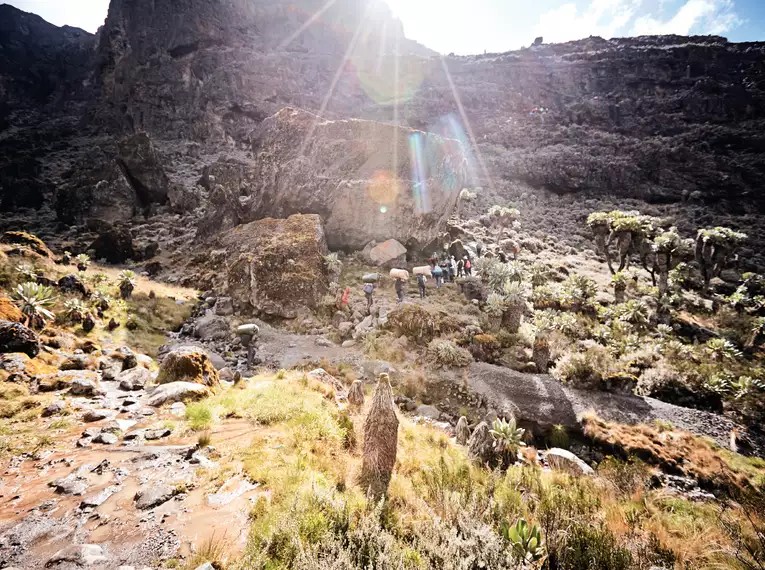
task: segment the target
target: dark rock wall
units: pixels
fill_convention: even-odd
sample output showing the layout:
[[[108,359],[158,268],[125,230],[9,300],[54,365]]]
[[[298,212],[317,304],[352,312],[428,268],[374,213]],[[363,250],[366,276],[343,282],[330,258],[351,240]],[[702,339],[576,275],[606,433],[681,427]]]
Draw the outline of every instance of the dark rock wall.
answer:
[[[669,36],[606,40],[595,37],[565,44],[543,45],[504,54],[443,58],[402,36],[401,26],[382,2],[372,2],[367,12],[358,0],[338,0],[322,13],[323,1],[274,2],[243,0],[112,0],[106,24],[95,37],[71,28],[58,28],[6,6],[0,36],[0,99],[7,110],[1,144],[13,150],[0,160],[0,197],[3,209],[37,205],[64,184],[68,196],[79,191],[78,179],[93,181],[72,171],[72,165],[81,164],[96,138],[100,148],[115,148],[114,141],[145,131],[157,149],[151,160],[163,164],[170,181],[157,174],[162,195],[193,189],[204,167],[229,157],[247,165],[257,148],[260,122],[287,106],[306,109],[334,120],[355,117],[401,124],[467,141],[473,136],[479,152],[471,164],[472,184],[502,189],[515,181],[561,194],[580,192],[638,198],[658,204],[686,200],[719,202],[732,210],[759,211],[765,202],[759,187],[765,171],[765,43],[733,44],[722,38]],[[193,141],[196,174],[179,158]],[[142,191],[129,172],[124,174],[138,198]],[[137,203],[132,211],[146,214],[145,204]],[[107,159],[117,161],[119,153],[110,151]],[[70,84],[72,96],[61,90]]]

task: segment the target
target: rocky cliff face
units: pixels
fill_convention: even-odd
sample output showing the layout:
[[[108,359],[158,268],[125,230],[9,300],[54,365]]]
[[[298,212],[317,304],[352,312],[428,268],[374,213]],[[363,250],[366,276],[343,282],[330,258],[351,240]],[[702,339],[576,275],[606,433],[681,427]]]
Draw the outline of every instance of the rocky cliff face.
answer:
[[[17,112],[26,86],[17,52],[4,52],[13,64],[1,68],[6,104],[15,110],[1,142],[35,154],[5,162],[2,179],[4,208],[41,203],[65,186],[67,196],[90,192],[94,177],[87,173],[88,153],[97,145],[106,163],[119,166],[129,187],[119,194],[138,200],[129,215],[147,215],[156,210],[139,201],[143,191],[125,165],[115,141],[145,131],[156,149],[152,159],[162,165],[170,198],[157,201],[178,210],[174,195],[193,205],[206,204],[205,174],[227,163],[268,178],[262,159],[266,146],[280,142],[268,132],[284,107],[302,108],[333,120],[356,118],[398,124],[460,140],[479,152],[468,164],[469,185],[495,188],[499,195],[520,183],[529,190],[639,198],[653,203],[716,202],[722,209],[750,212],[762,210],[765,200],[758,186],[765,172],[765,43],[731,44],[723,38],[670,36],[607,40],[595,38],[565,44],[536,46],[515,52],[467,57],[441,57],[402,36],[400,24],[382,2],[337,1],[325,9],[319,0],[291,2],[189,0],[181,5],[140,0],[112,0],[106,24],[98,36],[72,40],[73,31],[46,26],[29,34],[52,39],[38,42],[72,55],[95,45],[88,58],[52,58],[54,72],[82,79],[78,101],[87,98],[87,109],[60,98],[53,144],[32,137],[41,118]],[[303,201],[287,204],[266,200],[246,209],[245,217],[291,214]],[[353,182],[367,176],[351,161],[333,169],[329,179]],[[24,27],[19,16],[0,35],[0,45],[11,45]],[[282,164],[294,164],[296,148],[283,146]],[[315,147],[297,148],[330,156],[319,137]],[[296,181],[288,175],[272,183],[285,189]],[[311,209],[324,213],[335,208],[332,200]],[[118,181],[119,171],[98,167]]]
[[[210,194],[210,206],[200,223],[199,234],[205,238],[240,224],[268,216],[283,218],[296,213],[320,214],[324,222],[330,248],[361,249],[372,240],[382,241],[392,237],[414,248],[420,248],[434,240],[454,209],[467,175],[467,158],[459,141],[377,122],[360,120],[328,121],[307,112],[286,108],[264,121],[253,135],[252,159],[243,161],[221,160],[206,169],[202,182]]]

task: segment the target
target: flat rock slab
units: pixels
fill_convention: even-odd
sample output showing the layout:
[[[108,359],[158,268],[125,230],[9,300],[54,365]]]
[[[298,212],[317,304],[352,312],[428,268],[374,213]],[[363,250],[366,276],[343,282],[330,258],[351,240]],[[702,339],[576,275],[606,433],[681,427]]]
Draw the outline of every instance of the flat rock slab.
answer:
[[[468,367],[469,389],[485,397],[500,415],[514,415],[517,419],[548,427],[559,424],[569,428],[580,428],[579,419],[585,412],[593,411],[604,420],[627,424],[649,423],[657,419],[670,422],[678,428],[700,435],[710,437],[727,448],[730,432],[739,426],[727,418],[708,412],[685,408],[650,398],[605,392],[576,390],[562,384],[549,375],[520,373],[506,368],[484,363],[473,363]]]
[[[158,429],[148,429],[144,431],[144,438],[149,441],[156,440],[170,436],[172,433],[172,429],[163,428]]]
[[[65,478],[56,480],[50,484],[55,490],[56,494],[80,496],[88,489],[88,482],[85,478],[75,475],[71,475]]]
[[[81,420],[88,423],[95,422],[110,418],[114,416],[114,412],[107,410],[89,410],[84,413]]]
[[[92,439],[93,443],[98,443],[102,444],[111,445],[118,443],[118,437],[111,433],[105,432],[102,432]]]
[[[66,563],[75,564],[79,566],[88,566],[99,563],[105,562],[108,560],[103,551],[102,546],[91,544],[84,544],[80,545],[71,545],[59,551],[50,558],[46,563],[45,567],[53,567],[57,565]]]
[[[83,499],[80,505],[80,509],[94,508],[99,506],[106,502],[113,494],[120,490],[120,486],[110,486],[96,493],[90,494]]]
[[[219,506],[228,504],[237,498],[255,489],[260,485],[251,483],[239,477],[230,478],[215,494],[208,495],[206,503],[210,506]]]
[[[590,475],[594,474],[594,470],[581,459],[571,452],[560,448],[552,448],[547,452],[546,457],[548,464],[552,469],[557,470],[564,471],[574,476]]]
[[[143,489],[136,494],[135,499],[135,505],[138,509],[145,510],[161,505],[171,499],[177,494],[175,488],[168,485],[158,484]]]
[[[158,407],[166,403],[185,401],[198,400],[211,395],[210,391],[205,385],[195,383],[178,381],[165,384],[156,387],[152,393],[147,403],[149,406]]]

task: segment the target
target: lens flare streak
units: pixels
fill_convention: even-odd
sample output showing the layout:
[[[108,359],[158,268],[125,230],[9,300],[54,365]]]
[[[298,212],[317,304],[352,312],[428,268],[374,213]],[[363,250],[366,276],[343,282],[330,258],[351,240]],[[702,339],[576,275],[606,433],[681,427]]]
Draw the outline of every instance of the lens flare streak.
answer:
[[[417,132],[409,135],[409,149],[410,155],[413,199],[415,203],[416,213],[422,213],[429,212],[431,208],[430,198],[426,170],[426,161],[425,152],[423,146],[423,137],[422,133]]]

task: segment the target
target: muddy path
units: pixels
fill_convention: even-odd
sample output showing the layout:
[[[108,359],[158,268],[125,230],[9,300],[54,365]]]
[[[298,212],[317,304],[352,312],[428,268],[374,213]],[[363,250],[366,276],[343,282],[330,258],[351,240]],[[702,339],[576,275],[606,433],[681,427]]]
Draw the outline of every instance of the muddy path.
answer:
[[[112,569],[122,565],[157,568],[169,557],[192,554],[195,549],[209,541],[223,541],[232,554],[244,549],[248,533],[248,514],[254,502],[263,492],[243,476],[241,464],[231,458],[249,445],[258,428],[243,420],[227,420],[212,431],[215,448],[197,449],[196,437],[166,437],[154,442],[142,438],[124,439],[118,444],[93,444],[87,448],[76,447],[82,432],[81,424],[58,440],[53,451],[16,457],[2,467],[0,489],[0,559],[3,567],[10,565],[30,570],[41,568],[58,552],[72,544],[96,544],[102,549],[105,561],[88,567],[98,569]],[[166,412],[132,427],[123,438],[177,419]],[[109,428],[111,419],[87,424],[89,430]],[[54,566],[63,569],[78,566],[63,562]],[[220,477],[220,465],[225,465],[225,477]]]

